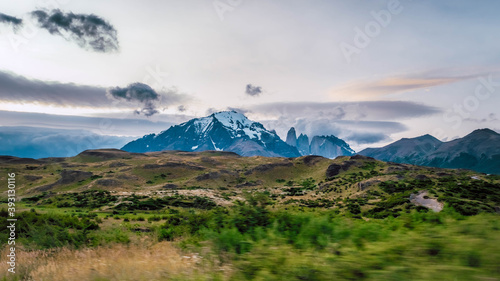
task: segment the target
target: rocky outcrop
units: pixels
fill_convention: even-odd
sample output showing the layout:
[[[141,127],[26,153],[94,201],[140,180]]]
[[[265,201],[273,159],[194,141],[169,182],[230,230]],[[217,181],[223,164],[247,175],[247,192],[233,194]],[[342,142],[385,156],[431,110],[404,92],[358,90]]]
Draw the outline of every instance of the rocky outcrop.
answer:
[[[300,134],[297,140],[297,149],[298,149],[300,154],[303,155],[309,155],[311,154],[310,149],[310,145],[308,136],[304,134]]]
[[[315,136],[312,140],[310,146],[311,154],[315,155],[319,155],[328,158],[335,158],[339,156],[349,156],[354,154],[354,152],[349,146],[346,142],[332,135],[330,136]]]
[[[296,132],[294,127],[291,127],[288,132],[287,134],[286,141],[287,144],[294,147],[297,147],[297,141]]]

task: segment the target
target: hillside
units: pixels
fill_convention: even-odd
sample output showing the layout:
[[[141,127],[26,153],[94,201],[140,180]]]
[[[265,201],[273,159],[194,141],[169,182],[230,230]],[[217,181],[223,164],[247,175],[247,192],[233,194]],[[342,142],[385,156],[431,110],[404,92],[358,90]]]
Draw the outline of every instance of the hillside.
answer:
[[[425,190],[443,203],[447,203],[460,209],[465,213],[494,212],[494,208],[500,205],[498,195],[500,191],[497,178],[464,170],[447,170],[384,162],[363,156],[343,156],[332,160],[317,156],[306,156],[297,158],[241,157],[235,153],[218,151],[192,152],[171,151],[143,153],[133,153],[117,150],[90,150],[70,158],[51,158],[35,160],[2,157],[0,165],[3,170],[15,172],[19,175],[17,191],[23,197],[36,197],[39,205],[51,198],[51,206],[56,206],[62,194],[92,190],[111,191],[117,202],[124,201],[133,194],[154,198],[177,195],[206,197],[217,205],[226,206],[243,197],[244,192],[266,192],[279,205],[306,205],[336,208],[343,212],[348,212],[348,206],[356,202],[360,209],[359,213],[369,217],[384,217],[392,212],[396,215],[413,205],[408,202],[410,195]],[[379,200],[396,200],[400,202],[389,207],[380,209]],[[102,205],[104,209],[113,210],[112,206]]]
[[[463,170],[439,169],[380,161],[360,155],[338,157],[334,159],[312,156],[289,158],[255,156],[243,157],[231,152],[217,151],[189,152],[175,151],[134,153],[113,149],[85,151],[74,157],[35,159],[8,157],[0,157],[3,182],[7,173],[16,173],[16,197],[17,239],[20,279],[8,277],[4,280],[131,280],[187,280],[256,280],[257,275],[266,280],[389,280],[428,279],[429,274],[438,279],[475,280],[477,276],[498,277],[498,216],[500,201],[500,177]],[[7,190],[3,188],[0,215],[7,217]],[[8,236],[7,220],[2,220],[0,234]],[[4,250],[1,260],[5,268],[7,254]],[[275,268],[287,268],[286,273]]]

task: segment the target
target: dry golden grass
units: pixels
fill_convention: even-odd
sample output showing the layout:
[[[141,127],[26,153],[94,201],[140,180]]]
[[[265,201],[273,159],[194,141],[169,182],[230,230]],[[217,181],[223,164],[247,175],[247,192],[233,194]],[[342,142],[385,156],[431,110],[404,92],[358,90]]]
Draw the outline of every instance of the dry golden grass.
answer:
[[[1,252],[0,265],[0,272],[3,272],[0,276],[3,280],[33,280],[28,278],[30,270],[40,265],[41,261],[48,260],[50,253],[49,251],[23,251],[21,247],[16,247],[16,262],[15,273],[9,273],[8,270],[10,267],[7,263],[7,256],[10,252],[6,246]]]
[[[27,252],[18,250],[18,266],[15,274],[4,274],[1,278],[5,280],[68,281],[83,281],[87,280],[98,281],[159,280],[193,280],[206,279],[201,276],[211,275],[215,272],[221,271],[214,268],[211,262],[204,259],[197,254],[186,254],[169,242],[160,242],[151,246],[129,245],[116,244],[109,247],[87,248],[76,250],[64,248],[52,252],[44,251],[33,251]],[[4,258],[7,254],[6,249],[2,253],[0,270],[6,273],[8,268]]]

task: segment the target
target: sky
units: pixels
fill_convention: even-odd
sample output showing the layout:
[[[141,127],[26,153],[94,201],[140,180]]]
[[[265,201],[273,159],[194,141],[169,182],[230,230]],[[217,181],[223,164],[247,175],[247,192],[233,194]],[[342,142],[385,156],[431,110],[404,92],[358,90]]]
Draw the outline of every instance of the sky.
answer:
[[[390,0],[338,0],[191,0],[187,1],[157,0],[146,1],[116,0],[21,0],[0,2],[0,125],[85,130],[104,135],[125,136],[140,136],[165,130],[170,126],[217,111],[236,110],[274,130],[283,138],[290,127],[294,126],[298,134],[319,135],[335,135],[346,140],[356,152],[367,147],[378,147],[402,138],[431,134],[444,141],[464,136],[476,129],[488,127],[500,133],[500,38],[498,34],[500,1],[484,0],[480,5],[472,1]]]

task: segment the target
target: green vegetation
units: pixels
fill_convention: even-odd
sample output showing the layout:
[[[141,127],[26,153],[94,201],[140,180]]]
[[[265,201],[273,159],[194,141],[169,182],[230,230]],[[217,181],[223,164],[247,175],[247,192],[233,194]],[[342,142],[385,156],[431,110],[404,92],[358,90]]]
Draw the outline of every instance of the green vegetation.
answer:
[[[25,198],[21,200],[25,202],[38,203],[41,205],[51,205],[60,208],[74,207],[81,208],[88,208],[92,209],[101,207],[117,201],[118,199],[117,197],[112,195],[109,191],[96,190],[90,190],[77,193],[69,193],[58,195],[53,196],[45,192],[41,195]]]
[[[496,211],[500,205],[500,177],[464,171],[442,170],[382,162],[363,158],[341,157],[334,160],[317,158],[313,163],[302,159],[248,158],[230,156],[182,155],[179,151],[165,154],[120,158],[116,160],[78,159],[29,167],[11,165],[3,169],[19,174],[16,191],[22,202],[16,202],[18,238],[16,244],[21,254],[54,258],[68,268],[83,267],[80,256],[96,251],[110,275],[103,275],[95,267],[95,256],[88,255],[88,274],[79,280],[121,280],[111,274],[137,264],[141,268],[147,264],[136,262],[146,260],[153,265],[148,272],[159,271],[167,265],[189,260],[177,275],[165,272],[154,278],[172,280],[492,280],[500,278],[500,222]],[[445,207],[439,214],[413,203],[416,194]],[[37,267],[27,270],[23,278],[29,280],[29,273],[58,267],[40,262]],[[161,249],[175,249],[175,255],[168,251],[161,257],[153,255]],[[0,235],[7,237],[6,220],[0,223]],[[106,249],[124,254],[110,255],[104,262]],[[113,268],[116,260],[121,258],[122,268]],[[8,201],[3,197],[0,208],[6,208]],[[0,240],[5,250],[6,238]],[[145,279],[138,274],[133,280]],[[132,250],[144,256],[133,256]],[[176,260],[164,261],[174,255]],[[333,163],[331,174],[326,172]],[[79,176],[89,176],[82,181]]]
[[[500,274],[498,249],[500,249],[500,226],[495,216],[488,215],[466,218],[451,209],[447,212],[440,213],[412,211],[404,214],[396,219],[391,217],[381,220],[367,221],[345,218],[332,211],[297,211],[285,210],[269,211],[267,198],[261,194],[248,197],[246,203],[241,202],[229,209],[216,208],[210,211],[189,212],[185,211],[172,217],[164,224],[159,227],[160,239],[174,240],[184,237],[191,237],[185,246],[194,245],[203,245],[203,241],[210,241],[217,256],[232,262],[237,270],[234,276],[235,280],[353,280],[365,279],[374,280],[446,279],[469,280],[476,276],[496,276]],[[438,264],[447,264],[447,270],[442,270]]]
[[[125,202],[121,203],[114,208],[117,210],[125,211],[142,210],[158,210],[168,206],[189,208],[210,209],[217,205],[211,200],[209,198],[196,196],[188,196],[178,195],[159,198],[148,198],[144,200],[139,200],[143,198],[133,195],[124,199]]]
[[[442,194],[439,198],[440,200],[448,203],[459,212],[464,215],[475,215],[481,212],[495,212],[494,205],[500,205],[500,190],[497,185],[486,181],[470,179],[471,178],[463,177],[458,179],[451,177],[447,177],[439,179],[438,190],[442,192]]]
[[[44,214],[30,211],[17,214],[16,234],[18,235],[16,243],[21,243],[27,247],[33,249],[42,249],[58,247],[69,245],[76,247],[80,247],[86,244],[90,238],[88,234],[100,228],[94,216],[87,216],[79,218],[74,216],[59,214]],[[2,237],[8,237],[9,228],[7,229],[8,222],[3,219],[0,223]],[[5,209],[1,209],[0,214],[3,218],[8,217],[8,213]],[[8,239],[4,239],[4,244]]]
[[[291,187],[284,190],[288,196],[297,196],[304,195],[305,191],[312,190],[314,190],[317,186],[314,179],[312,178],[309,178],[305,179],[300,182],[298,187],[294,187],[294,182],[292,181],[287,182],[285,185]]]
[[[275,208],[267,193],[246,194],[246,201],[237,201],[233,207],[164,209],[163,215],[151,214],[146,221],[158,223],[146,226],[146,230],[155,237],[156,241],[178,241],[183,248],[193,250],[209,246],[212,253],[224,264],[229,264],[234,268],[229,280],[384,280],[443,279],[470,280],[477,276],[494,277],[500,275],[500,226],[497,215],[484,214],[470,217],[466,217],[450,208],[441,213],[413,210],[401,214],[396,218],[391,214],[384,218],[367,221],[344,216],[335,209],[319,209]],[[66,246],[79,247],[94,247],[116,243],[129,244],[140,227],[129,220],[127,214],[115,215],[117,219],[127,218],[124,222],[124,228],[101,229],[97,222],[98,216],[94,214],[70,215],[30,212],[19,213],[20,232],[18,241],[31,249],[42,249]],[[344,203],[350,214],[361,215],[361,208],[367,204],[367,199],[345,199]],[[403,203],[393,198],[376,206],[388,209]],[[130,199],[136,202],[158,202],[153,200],[138,197]],[[134,221],[146,223],[144,216],[135,216]],[[7,235],[6,225],[2,225],[2,235]],[[1,214],[7,216],[4,209]]]

